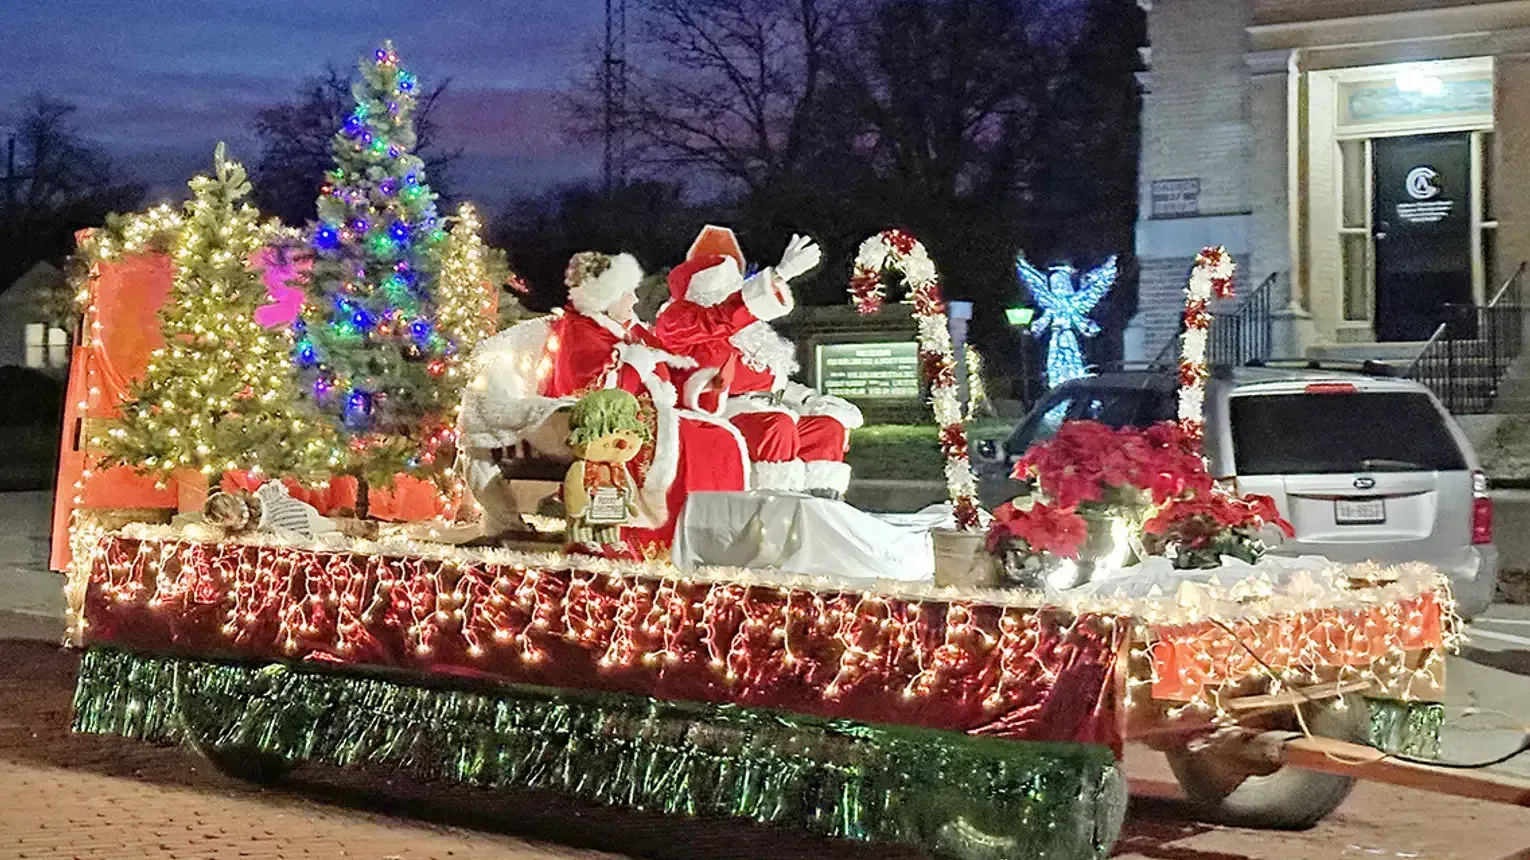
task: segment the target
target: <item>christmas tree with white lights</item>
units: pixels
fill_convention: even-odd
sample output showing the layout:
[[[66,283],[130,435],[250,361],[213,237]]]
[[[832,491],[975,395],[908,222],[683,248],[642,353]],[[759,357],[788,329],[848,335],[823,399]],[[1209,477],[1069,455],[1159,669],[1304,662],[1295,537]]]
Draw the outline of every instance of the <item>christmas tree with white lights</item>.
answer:
[[[412,151],[416,143],[414,120],[419,86],[415,76],[401,67],[391,44],[386,43],[360,64],[360,79],[352,86],[356,106],[332,141],[335,168],[329,172],[317,203],[318,219],[310,235],[315,256],[304,313],[297,326],[296,361],[303,372],[305,391],[345,437],[352,465],[370,480],[386,483],[396,473],[430,466],[436,449],[450,441],[452,385],[444,379],[460,352],[452,333],[443,327],[438,285],[448,234],[437,212],[422,160]]]
[[[209,477],[225,471],[258,469],[272,475],[316,476],[339,464],[341,452],[328,428],[300,403],[290,362],[291,332],[284,327],[268,328],[255,321],[255,311],[267,301],[267,286],[251,261],[275,231],[246,200],[250,189],[243,166],[226,159],[221,142],[216,149],[213,176],[196,176],[173,251],[173,286],[159,314],[165,345],[153,353],[144,376],[134,382],[120,418],[98,443],[106,465],[123,465],[166,476],[181,470],[197,470]]]

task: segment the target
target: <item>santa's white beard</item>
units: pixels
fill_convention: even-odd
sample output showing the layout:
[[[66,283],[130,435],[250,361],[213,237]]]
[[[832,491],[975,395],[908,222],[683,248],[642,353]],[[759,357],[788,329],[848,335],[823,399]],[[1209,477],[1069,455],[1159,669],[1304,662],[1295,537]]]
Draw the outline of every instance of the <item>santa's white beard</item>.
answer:
[[[791,376],[799,369],[795,345],[781,336],[766,322],[756,321],[733,335],[729,342],[738,349],[746,364],[758,371],[774,373],[779,385]]]
[[[685,296],[686,300],[705,307],[715,306],[743,289],[744,285],[744,278],[736,272],[726,273],[714,273],[715,269],[708,269],[693,276],[687,288]]]

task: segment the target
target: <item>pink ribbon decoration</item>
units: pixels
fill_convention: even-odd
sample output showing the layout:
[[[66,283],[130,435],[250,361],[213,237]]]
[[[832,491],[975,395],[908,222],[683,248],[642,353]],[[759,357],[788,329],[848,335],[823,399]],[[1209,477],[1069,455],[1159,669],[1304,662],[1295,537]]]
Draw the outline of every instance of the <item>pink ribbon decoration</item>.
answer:
[[[296,254],[288,250],[266,247],[257,252],[250,261],[252,266],[259,270],[266,286],[269,303],[255,310],[254,318],[257,323],[268,328],[291,325],[298,318],[305,296],[302,286],[289,286],[293,283],[301,284],[306,278],[311,265],[311,259]]]

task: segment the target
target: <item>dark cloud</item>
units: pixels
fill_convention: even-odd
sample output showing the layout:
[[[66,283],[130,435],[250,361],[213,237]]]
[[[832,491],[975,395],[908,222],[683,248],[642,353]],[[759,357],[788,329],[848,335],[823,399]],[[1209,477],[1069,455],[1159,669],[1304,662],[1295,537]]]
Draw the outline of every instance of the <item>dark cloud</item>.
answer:
[[[214,142],[224,139],[247,160],[256,155],[248,125],[258,109],[289,97],[303,80],[331,63],[345,70],[387,37],[426,86],[449,77],[452,82],[442,107],[443,143],[464,148],[464,161],[453,177],[460,192],[489,203],[593,172],[596,158],[563,138],[557,98],[599,35],[603,3],[566,0],[239,0],[5,0],[0,3],[0,32],[8,34],[0,65],[8,97],[41,91],[79,104],[78,124],[161,193],[179,197],[187,178],[208,163]]]

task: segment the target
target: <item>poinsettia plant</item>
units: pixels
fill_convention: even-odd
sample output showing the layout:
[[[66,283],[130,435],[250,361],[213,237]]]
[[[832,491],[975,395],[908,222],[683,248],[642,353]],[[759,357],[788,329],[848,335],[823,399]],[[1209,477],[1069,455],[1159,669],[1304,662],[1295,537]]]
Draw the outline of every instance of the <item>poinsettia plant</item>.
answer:
[[[1044,555],[1076,560],[1089,549],[1113,545],[1123,528],[1131,547],[1122,556],[1172,554],[1177,568],[1217,566],[1223,554],[1255,562],[1265,548],[1259,532],[1268,523],[1292,535],[1290,525],[1281,519],[1272,499],[1266,496],[1239,496],[1217,486],[1199,452],[1197,439],[1177,422],[1165,422],[1141,429],[1115,429],[1091,420],[1066,422],[1052,439],[1030,447],[1017,464],[1012,477],[1027,484],[1027,493],[995,510],[987,538],[989,552],[1025,563]]]

